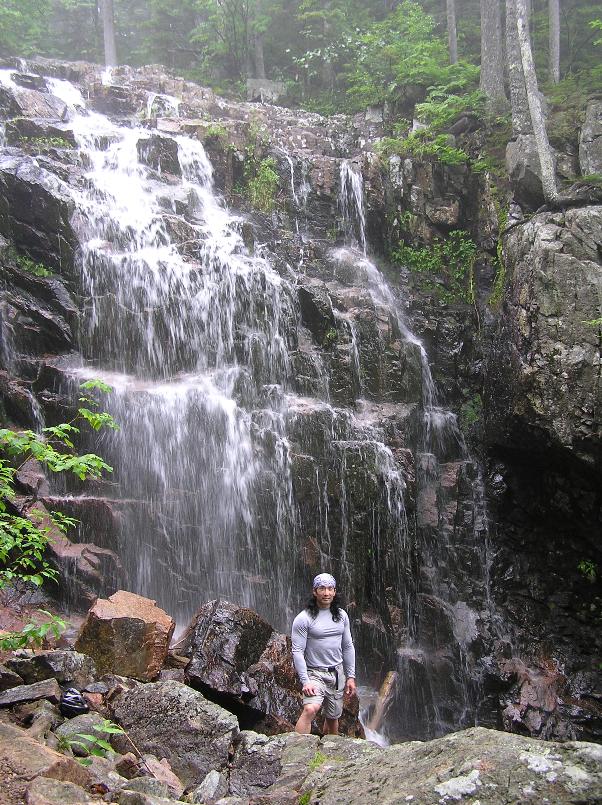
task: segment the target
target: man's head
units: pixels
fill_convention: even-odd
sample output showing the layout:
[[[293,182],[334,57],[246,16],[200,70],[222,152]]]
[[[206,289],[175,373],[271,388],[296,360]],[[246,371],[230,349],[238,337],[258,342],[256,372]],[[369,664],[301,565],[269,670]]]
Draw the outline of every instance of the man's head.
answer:
[[[319,608],[322,609],[328,609],[336,594],[336,581],[332,575],[325,573],[321,573],[314,578],[313,583],[313,595]]]

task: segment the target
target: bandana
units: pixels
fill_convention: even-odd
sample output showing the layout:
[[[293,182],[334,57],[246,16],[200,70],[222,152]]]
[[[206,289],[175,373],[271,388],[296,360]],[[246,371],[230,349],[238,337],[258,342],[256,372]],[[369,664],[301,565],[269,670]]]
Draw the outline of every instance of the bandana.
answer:
[[[314,590],[320,587],[332,587],[336,588],[336,583],[335,578],[331,575],[327,573],[321,573],[314,578],[313,583],[313,588]]]

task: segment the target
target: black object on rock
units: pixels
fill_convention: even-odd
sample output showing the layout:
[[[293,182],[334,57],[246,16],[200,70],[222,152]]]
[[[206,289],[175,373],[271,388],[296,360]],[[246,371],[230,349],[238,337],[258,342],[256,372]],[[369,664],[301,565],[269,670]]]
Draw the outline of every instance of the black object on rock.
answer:
[[[61,695],[59,707],[61,714],[69,718],[84,714],[88,712],[89,708],[82,695],[76,688],[67,688]]]

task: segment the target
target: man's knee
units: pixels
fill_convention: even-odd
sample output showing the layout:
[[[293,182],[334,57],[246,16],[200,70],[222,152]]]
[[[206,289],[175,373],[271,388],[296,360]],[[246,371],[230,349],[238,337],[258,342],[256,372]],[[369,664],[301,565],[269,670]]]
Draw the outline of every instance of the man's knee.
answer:
[[[321,705],[320,703],[310,703],[303,706],[303,712],[307,715],[313,717],[319,712]]]

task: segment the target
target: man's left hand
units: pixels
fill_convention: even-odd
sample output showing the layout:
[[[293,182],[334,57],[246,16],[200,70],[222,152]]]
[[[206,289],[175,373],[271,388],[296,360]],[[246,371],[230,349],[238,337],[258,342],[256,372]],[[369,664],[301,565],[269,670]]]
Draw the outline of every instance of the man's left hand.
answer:
[[[356,691],[356,683],[354,678],[350,678],[346,680],[345,691],[345,695],[353,695]]]

